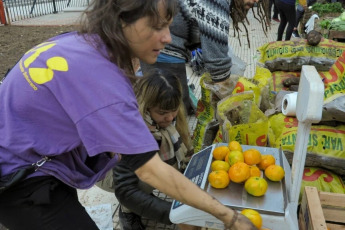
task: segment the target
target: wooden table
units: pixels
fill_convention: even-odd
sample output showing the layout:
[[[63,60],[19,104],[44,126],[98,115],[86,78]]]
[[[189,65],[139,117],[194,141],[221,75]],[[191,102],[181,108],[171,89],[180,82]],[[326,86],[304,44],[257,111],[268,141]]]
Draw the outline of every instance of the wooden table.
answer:
[[[330,29],[328,38],[333,40],[338,39],[345,39],[345,31],[339,31],[331,30]]]

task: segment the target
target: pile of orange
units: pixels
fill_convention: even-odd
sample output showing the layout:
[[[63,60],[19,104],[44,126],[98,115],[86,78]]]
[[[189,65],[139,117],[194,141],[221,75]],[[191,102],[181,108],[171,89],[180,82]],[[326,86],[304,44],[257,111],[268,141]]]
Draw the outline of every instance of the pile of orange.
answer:
[[[262,155],[259,150],[253,148],[243,151],[241,144],[236,141],[230,141],[227,146],[223,145],[215,148],[212,154],[214,159],[211,166],[212,171],[209,175],[208,180],[212,187],[217,188],[226,188],[231,181],[235,183],[244,183],[245,190],[250,194],[254,196],[262,196],[266,193],[268,186],[267,182],[263,177],[263,173],[270,181],[279,181],[283,179],[285,174],[284,169],[280,166],[275,164],[275,158],[271,155]]]
[[[218,189],[226,188],[231,182],[244,184],[244,188],[250,195],[258,197],[263,196],[266,192],[268,188],[268,184],[263,175],[271,181],[279,181],[283,179],[285,175],[284,169],[280,166],[275,164],[275,158],[271,155],[262,155],[257,149],[253,148],[243,151],[241,144],[236,141],[230,141],[227,146],[224,145],[216,147],[213,152],[213,161],[211,165],[211,172],[208,177],[208,180],[211,186]],[[262,219],[260,215],[257,211],[249,209],[244,209],[241,213],[247,217],[258,229],[262,229]]]

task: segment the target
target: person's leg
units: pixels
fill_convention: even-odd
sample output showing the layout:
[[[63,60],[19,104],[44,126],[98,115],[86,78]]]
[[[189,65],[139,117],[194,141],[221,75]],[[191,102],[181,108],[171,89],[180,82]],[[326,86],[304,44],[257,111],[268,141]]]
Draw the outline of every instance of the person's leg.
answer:
[[[286,26],[287,24],[287,19],[286,15],[285,8],[287,4],[284,3],[279,0],[275,0],[277,1],[275,2],[279,11],[280,17],[280,23],[278,29],[277,41],[282,41],[282,37]]]
[[[272,19],[278,21],[280,21],[278,17],[279,11],[277,7],[275,1],[277,0],[272,0],[273,2],[273,15]]]
[[[274,0],[270,0],[269,3],[269,5],[268,16],[270,20],[272,19],[271,17],[272,7],[273,3],[274,5]]]
[[[286,31],[285,40],[286,41],[290,40],[291,36],[292,36],[293,28],[295,27],[296,19],[296,9],[294,5],[288,5],[286,8],[286,15],[288,23],[288,26]]]
[[[153,68],[164,69],[169,71],[175,74],[179,79],[182,86],[183,101],[186,109],[186,113],[190,114],[194,113],[192,104],[191,100],[189,96],[189,90],[188,86],[186,68],[185,63],[167,63],[157,62],[151,65],[149,65],[143,62],[140,62],[141,68],[144,75],[148,70]]]
[[[35,230],[40,229],[63,230],[71,230],[84,229],[97,230],[98,228],[95,223],[88,214],[83,206],[79,202],[76,190],[66,185],[52,177],[40,177],[44,179],[37,182],[36,178],[32,178],[25,181],[20,185],[15,187],[9,191],[0,195],[0,222],[8,228],[12,230]]]

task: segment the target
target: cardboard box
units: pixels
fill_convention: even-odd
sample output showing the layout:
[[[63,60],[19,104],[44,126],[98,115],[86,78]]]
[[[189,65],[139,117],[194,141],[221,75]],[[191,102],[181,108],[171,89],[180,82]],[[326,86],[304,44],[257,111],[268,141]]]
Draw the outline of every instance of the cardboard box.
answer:
[[[345,230],[345,194],[341,194],[325,192],[320,192],[314,187],[305,186],[304,192],[299,212],[299,230],[327,230],[327,228],[333,230]]]

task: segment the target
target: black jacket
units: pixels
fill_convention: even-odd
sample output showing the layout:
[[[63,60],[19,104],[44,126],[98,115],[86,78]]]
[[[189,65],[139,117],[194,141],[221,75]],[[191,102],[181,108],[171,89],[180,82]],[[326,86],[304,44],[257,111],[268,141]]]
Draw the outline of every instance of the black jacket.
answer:
[[[113,174],[115,191],[115,195],[119,202],[127,208],[136,214],[149,219],[165,224],[172,224],[169,218],[169,215],[171,206],[171,202],[166,201],[159,198],[152,194],[148,194],[143,191],[138,187],[139,179],[128,167],[124,164],[119,163],[113,170]]]

